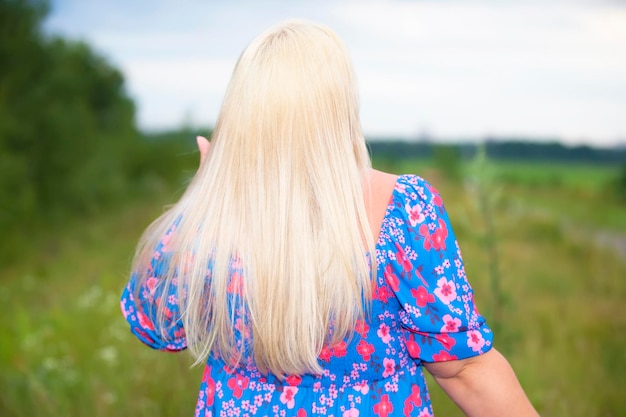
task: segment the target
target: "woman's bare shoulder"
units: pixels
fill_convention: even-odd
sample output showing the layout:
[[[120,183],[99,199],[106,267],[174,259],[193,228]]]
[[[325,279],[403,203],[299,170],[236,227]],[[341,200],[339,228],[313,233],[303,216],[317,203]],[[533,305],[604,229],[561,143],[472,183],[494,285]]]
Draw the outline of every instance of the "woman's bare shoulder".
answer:
[[[373,197],[380,196],[384,201],[384,196],[389,197],[395,186],[398,179],[398,175],[393,174],[377,170],[372,169],[370,172],[370,185]]]
[[[377,240],[384,217],[393,195],[398,176],[396,175],[372,169],[369,173],[365,189],[365,197],[366,209],[373,237]]]

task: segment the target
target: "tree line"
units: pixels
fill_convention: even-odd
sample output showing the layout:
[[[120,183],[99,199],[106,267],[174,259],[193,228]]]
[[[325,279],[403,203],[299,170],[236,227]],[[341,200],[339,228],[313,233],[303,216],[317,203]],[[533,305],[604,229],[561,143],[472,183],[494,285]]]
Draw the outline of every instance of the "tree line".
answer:
[[[49,2],[41,0],[0,0],[0,229],[4,237],[0,241],[0,262],[17,254],[19,240],[26,243],[34,230],[54,224],[61,225],[73,217],[96,213],[125,198],[131,198],[146,190],[148,185],[170,180],[180,172],[174,164],[184,164],[184,158],[171,158],[184,152],[184,145],[171,141],[147,141],[135,126],[135,105],[125,91],[123,74],[86,44],[45,34],[41,26],[49,10]]]
[[[558,142],[544,142],[503,139],[487,139],[484,143],[485,151],[490,159],[504,161],[549,162],[578,163],[604,165],[621,165],[626,163],[626,147],[599,148],[586,145],[568,146]],[[453,149],[461,159],[473,159],[480,145],[476,143],[453,143],[444,145],[427,141],[421,141],[411,142],[399,140],[387,140],[379,138],[373,138],[369,143],[372,154],[381,157],[390,159],[405,158],[419,158],[430,159],[443,147]]]

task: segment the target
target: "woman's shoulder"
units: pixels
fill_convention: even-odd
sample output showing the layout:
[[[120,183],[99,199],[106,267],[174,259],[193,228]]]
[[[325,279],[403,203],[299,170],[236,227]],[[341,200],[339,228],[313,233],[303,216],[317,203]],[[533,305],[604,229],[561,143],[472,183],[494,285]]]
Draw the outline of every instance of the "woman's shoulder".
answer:
[[[411,174],[405,174],[397,175],[375,170],[370,172],[369,190],[370,196],[368,210],[368,215],[372,232],[375,237],[380,234],[381,228],[393,224],[397,227],[414,223],[414,219],[422,219],[436,211],[442,211],[443,203],[437,190],[427,181],[419,175]]]
[[[370,176],[373,184],[378,184],[383,186],[387,185],[399,185],[402,187],[410,186],[415,187],[425,186],[431,188],[432,186],[429,181],[417,174],[410,173],[396,174],[373,169],[370,172]]]
[[[439,191],[428,181],[422,177],[416,174],[401,174],[396,176],[394,190],[390,204],[399,205],[403,206],[407,203],[431,204],[438,206],[442,206],[442,203]]]
[[[409,173],[404,173],[406,174],[401,174],[397,176],[397,182],[406,186],[410,186],[414,188],[417,187],[427,187],[429,188],[433,186],[423,177],[417,174]]]
[[[429,182],[419,175],[411,174],[402,174],[397,177],[392,195],[389,201],[383,221],[389,227],[393,226],[397,233],[412,233],[416,227],[436,227],[440,219],[447,217],[443,201],[437,189]]]

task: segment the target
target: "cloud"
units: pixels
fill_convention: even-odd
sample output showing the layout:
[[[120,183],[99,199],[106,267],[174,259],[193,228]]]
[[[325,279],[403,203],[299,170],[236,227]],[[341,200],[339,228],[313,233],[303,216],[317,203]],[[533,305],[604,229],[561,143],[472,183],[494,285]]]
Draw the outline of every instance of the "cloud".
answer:
[[[453,138],[501,135],[560,137],[571,142],[584,141],[607,143],[626,138],[626,52],[626,5],[608,1],[551,2],[539,1],[343,1],[189,2],[181,3],[169,0],[127,2],[119,1],[67,2],[49,22],[50,29],[86,39],[113,60],[126,74],[130,93],[138,100],[140,125],[145,128],[174,127],[184,119],[203,124],[214,123],[230,74],[240,52],[254,36],[271,24],[289,17],[302,17],[328,24],[343,38],[353,57],[361,88],[363,126],[366,134],[414,136],[426,130],[437,136]]]
[[[592,140],[609,142],[626,136],[626,119],[615,115],[626,112],[626,38],[626,13],[625,7],[554,4],[511,2],[487,5],[474,2],[402,2],[388,1],[358,5],[351,3],[339,5],[334,11],[348,32],[366,34],[353,50],[362,86],[364,125],[381,135],[386,128],[384,122],[375,122],[378,107],[394,108],[398,134],[414,135],[423,129],[443,136],[481,136],[486,134],[561,137],[571,141]]]
[[[183,122],[187,123],[207,125],[209,120],[215,120],[234,65],[233,60],[223,59],[191,58],[173,59],[135,59],[123,64],[122,68],[126,76],[131,96],[139,99],[142,105],[138,120],[141,127],[149,129],[160,128],[169,128],[179,125]]]

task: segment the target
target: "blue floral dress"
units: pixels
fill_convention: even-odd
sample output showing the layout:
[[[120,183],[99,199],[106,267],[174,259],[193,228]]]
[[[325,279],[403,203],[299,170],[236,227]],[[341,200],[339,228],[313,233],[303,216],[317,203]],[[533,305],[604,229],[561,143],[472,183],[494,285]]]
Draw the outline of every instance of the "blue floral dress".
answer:
[[[423,372],[422,362],[435,362],[467,358],[484,353],[492,347],[493,334],[475,307],[472,289],[466,276],[460,250],[439,193],[425,179],[412,175],[403,175],[398,178],[383,221],[376,247],[378,271],[373,293],[372,310],[368,320],[356,323],[355,335],[349,342],[324,348],[318,358],[324,370],[322,375],[293,375],[281,381],[271,375],[262,375],[252,362],[233,370],[214,354],[208,358],[201,384],[196,407],[196,416],[340,416],[345,417],[368,416],[432,416],[433,412]],[[159,267],[167,257],[167,244],[174,225],[156,249],[149,272],[151,276],[139,291],[139,299],[134,298],[135,278],[134,273],[121,299],[121,308],[134,334],[144,343],[158,350],[175,351],[186,349],[185,333],[180,321],[175,289],[169,294],[160,294],[153,289],[159,278]],[[170,311],[169,338],[163,339],[154,319],[155,303],[165,302]]]

